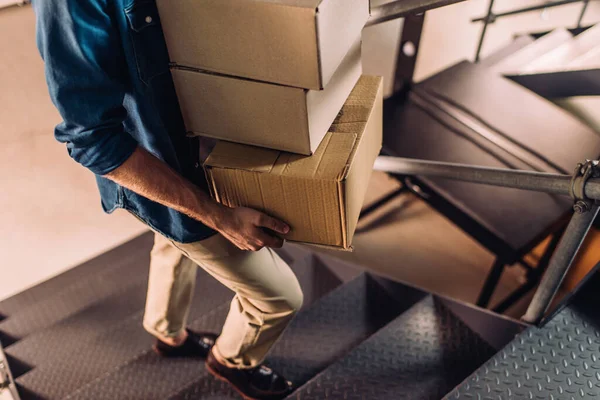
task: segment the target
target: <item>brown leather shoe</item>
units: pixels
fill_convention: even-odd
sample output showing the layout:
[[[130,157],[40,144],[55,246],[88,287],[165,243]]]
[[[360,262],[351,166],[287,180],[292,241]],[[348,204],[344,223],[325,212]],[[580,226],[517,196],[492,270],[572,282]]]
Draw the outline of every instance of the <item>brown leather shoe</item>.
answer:
[[[242,395],[245,400],[278,400],[283,399],[289,395],[293,390],[292,384],[271,369],[263,365],[250,369],[242,369],[230,368],[218,362],[214,356],[212,351],[210,351],[206,361],[206,365],[209,372],[217,378],[232,385],[235,390]]]
[[[177,357],[189,357],[206,358],[219,335],[213,333],[201,332],[194,332],[188,329],[186,329],[188,336],[184,343],[179,346],[171,346],[157,339],[152,349],[159,355],[163,357],[168,357],[172,358]]]

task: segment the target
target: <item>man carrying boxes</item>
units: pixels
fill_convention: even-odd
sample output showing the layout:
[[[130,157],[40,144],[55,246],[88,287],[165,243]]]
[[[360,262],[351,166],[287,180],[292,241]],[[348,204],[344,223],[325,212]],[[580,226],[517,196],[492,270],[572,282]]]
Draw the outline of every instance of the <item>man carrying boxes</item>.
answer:
[[[154,350],[163,357],[204,357],[208,368],[215,376],[227,381],[246,399],[281,399],[292,391],[292,384],[261,362],[302,304],[302,292],[292,270],[270,249],[280,247],[285,239],[349,249],[372,165],[381,145],[381,79],[360,76],[360,32],[369,15],[368,0],[91,0],[33,1],[37,19],[38,46],[43,57],[50,94],[65,121],[56,127],[56,139],[67,144],[70,156],[96,174],[103,207],[108,213],[119,207],[130,211],[157,233],[152,251],[144,327],[157,338]],[[221,334],[194,332],[185,328],[195,281],[197,264],[236,293]],[[220,142],[206,163],[208,183],[199,164],[197,135],[213,137],[244,144]]]

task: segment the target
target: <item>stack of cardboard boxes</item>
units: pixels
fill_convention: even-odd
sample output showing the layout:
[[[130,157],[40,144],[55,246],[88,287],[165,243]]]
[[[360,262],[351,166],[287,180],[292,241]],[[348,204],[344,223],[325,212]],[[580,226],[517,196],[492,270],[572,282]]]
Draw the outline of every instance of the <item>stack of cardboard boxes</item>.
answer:
[[[345,249],[350,247],[374,161],[381,147],[382,115],[382,78],[362,76],[360,45],[361,31],[369,16],[369,0],[158,0],[157,3],[171,61],[171,70],[188,134],[221,139],[204,164],[213,197],[227,206],[247,206],[263,211],[288,223],[292,229],[285,239]]]

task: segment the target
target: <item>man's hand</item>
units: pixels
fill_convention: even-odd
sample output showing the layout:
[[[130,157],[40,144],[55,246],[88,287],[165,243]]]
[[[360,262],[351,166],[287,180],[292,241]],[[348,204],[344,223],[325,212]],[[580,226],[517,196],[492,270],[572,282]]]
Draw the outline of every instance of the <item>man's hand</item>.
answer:
[[[270,247],[277,248],[283,245],[283,239],[276,235],[283,235],[288,233],[290,229],[286,224],[263,213],[252,209],[242,207],[230,208],[215,202],[210,196],[188,181],[164,163],[143,149],[138,147],[134,153],[119,167],[111,172],[106,177],[131,190],[154,201],[181,212],[193,218],[218,231],[240,249],[256,251],[264,247]]]
[[[284,235],[288,233],[290,229],[286,224],[261,212],[253,209],[242,207],[236,208],[223,208],[222,215],[216,223],[215,228],[226,238],[239,248],[243,250],[258,251],[264,247],[279,248],[283,246],[283,239],[276,234]]]

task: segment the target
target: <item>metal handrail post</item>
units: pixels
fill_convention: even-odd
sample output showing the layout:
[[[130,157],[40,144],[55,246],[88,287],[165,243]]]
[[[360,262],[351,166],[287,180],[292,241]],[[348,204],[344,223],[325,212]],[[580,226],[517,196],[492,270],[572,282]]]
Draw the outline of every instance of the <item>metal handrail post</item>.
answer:
[[[493,15],[493,10],[494,0],[489,0],[488,11],[484,23],[478,44],[475,57],[475,62],[479,62],[481,52],[487,31],[489,25],[492,21]]]
[[[577,212],[573,215],[561,240],[550,261],[548,268],[541,281],[528,308],[526,313],[522,318],[525,322],[532,323],[538,323],[543,317],[559,289],[561,284],[569,269],[593,222],[598,213],[599,209],[598,205],[593,205],[590,210],[582,213]]]

